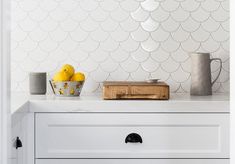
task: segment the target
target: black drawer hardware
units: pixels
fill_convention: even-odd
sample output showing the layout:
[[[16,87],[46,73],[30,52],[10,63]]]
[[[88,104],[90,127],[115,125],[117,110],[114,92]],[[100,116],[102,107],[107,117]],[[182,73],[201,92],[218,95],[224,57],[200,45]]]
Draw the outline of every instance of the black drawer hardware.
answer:
[[[143,141],[140,135],[136,133],[132,133],[128,135],[125,140],[125,143],[129,143],[127,142],[132,143],[142,143]]]
[[[22,143],[20,139],[18,138],[20,137],[17,137],[15,143],[15,148],[17,149],[22,147]]]

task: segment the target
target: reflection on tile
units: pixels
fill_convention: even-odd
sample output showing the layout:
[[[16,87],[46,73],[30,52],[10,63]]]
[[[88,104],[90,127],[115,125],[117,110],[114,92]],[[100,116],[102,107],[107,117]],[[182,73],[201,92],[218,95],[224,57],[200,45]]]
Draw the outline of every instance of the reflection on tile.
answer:
[[[149,77],[159,78],[168,82],[171,86],[171,92],[188,92],[190,85],[190,73],[191,67],[189,53],[196,51],[211,52],[213,57],[217,57],[221,58],[223,62],[221,76],[213,87],[213,92],[228,92],[230,87],[229,80],[229,0],[108,0],[48,0],[44,1],[36,0],[12,0],[12,31],[11,39],[12,61],[11,65],[12,69],[12,89],[15,91],[28,91],[28,72],[33,71],[47,71],[50,78],[59,68],[63,63],[71,63],[80,71],[86,72],[87,78],[83,91],[86,92],[101,92],[101,82],[104,80],[144,80]],[[214,78],[218,72],[218,63],[212,63],[212,77]]]

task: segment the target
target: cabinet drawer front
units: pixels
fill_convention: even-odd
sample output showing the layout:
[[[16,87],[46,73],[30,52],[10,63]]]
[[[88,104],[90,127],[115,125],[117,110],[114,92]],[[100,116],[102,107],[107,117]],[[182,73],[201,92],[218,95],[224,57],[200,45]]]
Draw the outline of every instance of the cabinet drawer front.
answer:
[[[38,159],[40,160],[36,160],[36,164],[132,164],[130,163],[139,164],[229,164],[229,160],[227,159]]]
[[[54,114],[36,114],[36,158],[228,158],[229,154],[228,122],[229,116],[226,114],[135,114],[83,113],[60,113]],[[142,139],[143,143],[125,143],[127,136],[132,133],[137,133]],[[131,135],[132,140],[137,140],[135,135]]]

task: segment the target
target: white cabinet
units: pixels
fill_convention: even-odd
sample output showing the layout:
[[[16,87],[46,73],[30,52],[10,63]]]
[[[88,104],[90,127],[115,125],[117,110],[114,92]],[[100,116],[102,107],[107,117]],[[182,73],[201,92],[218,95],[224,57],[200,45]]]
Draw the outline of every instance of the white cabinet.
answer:
[[[153,113],[37,113],[35,116],[35,126],[36,158],[41,159],[52,158],[56,159],[83,158],[135,158],[131,161],[138,164],[147,163],[171,164],[173,161],[163,160],[159,162],[156,160],[143,160],[143,158],[218,158],[229,158],[229,114],[175,114]],[[46,160],[44,164],[50,163],[65,164],[72,164],[79,163],[79,160],[51,160]],[[211,164],[206,160],[191,162],[191,164]],[[101,160],[101,163],[115,164],[119,162],[108,162],[111,160]],[[92,164],[96,162],[84,160],[84,164]],[[125,142],[129,133],[131,138],[128,143]],[[43,160],[38,160],[36,164],[42,164]],[[120,160],[121,163],[126,164],[126,160]],[[176,164],[180,163],[184,164],[184,162],[176,161]],[[137,160],[136,158],[142,158],[141,160]],[[141,137],[142,143],[139,142]]]
[[[133,164],[131,163],[138,164],[229,164],[229,160],[227,159],[39,159],[41,160],[36,160],[36,164]]]

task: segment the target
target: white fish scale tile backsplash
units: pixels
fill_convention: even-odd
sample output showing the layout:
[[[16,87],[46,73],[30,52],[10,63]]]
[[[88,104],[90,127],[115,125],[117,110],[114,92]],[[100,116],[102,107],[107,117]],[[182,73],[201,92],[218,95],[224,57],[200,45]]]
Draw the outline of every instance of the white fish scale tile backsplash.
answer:
[[[84,88],[84,92],[97,92],[101,91],[101,82],[105,80],[144,80],[150,77],[159,78],[171,84],[171,92],[188,92],[190,85],[190,61],[188,53],[194,51],[211,52],[213,57],[220,57],[223,61],[223,67],[221,75],[219,79],[213,87],[214,92],[229,92],[229,0],[12,0],[12,37],[11,41],[12,59],[12,90],[17,91],[28,91],[28,72],[39,71],[47,71],[49,74],[49,78],[65,63],[69,63],[75,66],[77,70],[85,72],[87,79]],[[218,63],[212,63],[212,73],[213,79],[218,73]]]

